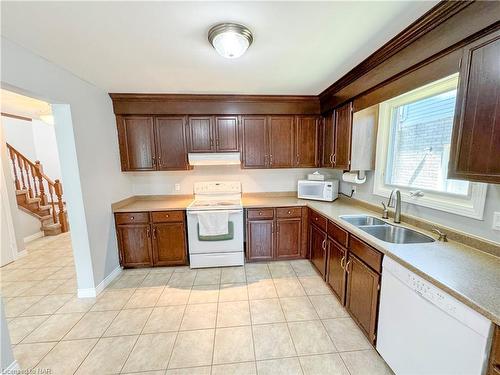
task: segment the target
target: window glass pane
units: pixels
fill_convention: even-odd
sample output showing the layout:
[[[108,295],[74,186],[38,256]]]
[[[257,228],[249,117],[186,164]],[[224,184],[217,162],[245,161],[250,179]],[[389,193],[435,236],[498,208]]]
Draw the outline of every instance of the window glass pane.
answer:
[[[391,114],[391,126],[386,175],[386,184],[418,189],[463,195],[468,195],[469,185],[467,181],[450,180],[446,179],[447,173],[456,94],[456,88],[417,100],[392,107]]]

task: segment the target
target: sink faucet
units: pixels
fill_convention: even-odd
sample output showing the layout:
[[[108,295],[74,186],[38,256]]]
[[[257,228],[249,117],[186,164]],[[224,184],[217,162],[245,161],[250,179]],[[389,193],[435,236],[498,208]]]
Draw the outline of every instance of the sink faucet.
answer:
[[[387,205],[388,207],[395,208],[394,223],[400,223],[401,221],[401,194],[399,189],[393,189],[391,192]],[[396,201],[394,205],[393,201],[393,197],[394,193],[396,196]]]

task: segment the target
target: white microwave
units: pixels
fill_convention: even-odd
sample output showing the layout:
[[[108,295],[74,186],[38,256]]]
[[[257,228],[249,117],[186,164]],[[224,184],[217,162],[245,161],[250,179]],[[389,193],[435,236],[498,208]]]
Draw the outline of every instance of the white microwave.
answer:
[[[306,180],[299,180],[297,186],[298,198],[325,201],[333,201],[338,198],[338,194],[339,180],[326,180],[322,181]]]

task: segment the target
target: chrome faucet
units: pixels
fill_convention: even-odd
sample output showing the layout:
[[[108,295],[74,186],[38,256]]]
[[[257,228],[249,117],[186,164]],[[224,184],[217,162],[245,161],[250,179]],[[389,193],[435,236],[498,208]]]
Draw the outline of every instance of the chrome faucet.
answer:
[[[401,193],[399,189],[393,189],[391,192],[387,205],[388,207],[395,208],[394,221],[394,223],[400,223],[401,221]],[[396,196],[396,201],[394,205],[393,201],[393,197],[394,193]]]

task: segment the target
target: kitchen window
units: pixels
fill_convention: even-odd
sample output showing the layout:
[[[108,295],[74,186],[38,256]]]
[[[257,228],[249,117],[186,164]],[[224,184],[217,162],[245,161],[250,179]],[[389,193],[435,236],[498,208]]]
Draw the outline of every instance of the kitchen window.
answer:
[[[487,186],[488,185],[461,180],[447,179],[450,148],[458,80],[458,73],[394,98],[380,104],[376,167],[374,186],[374,194],[388,197],[392,189],[397,188],[401,189],[403,201],[482,220]]]

